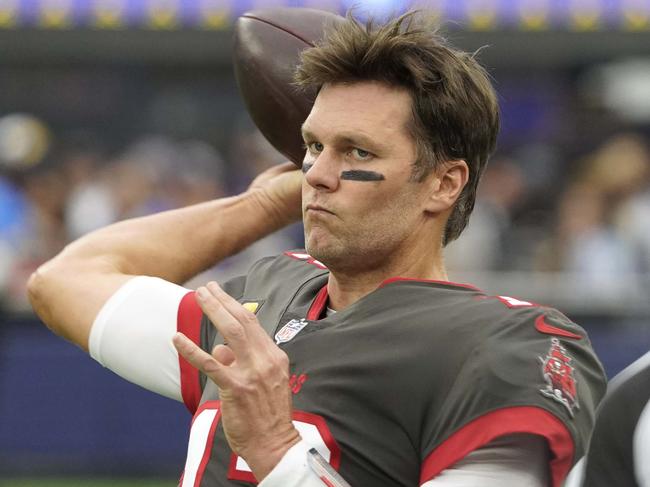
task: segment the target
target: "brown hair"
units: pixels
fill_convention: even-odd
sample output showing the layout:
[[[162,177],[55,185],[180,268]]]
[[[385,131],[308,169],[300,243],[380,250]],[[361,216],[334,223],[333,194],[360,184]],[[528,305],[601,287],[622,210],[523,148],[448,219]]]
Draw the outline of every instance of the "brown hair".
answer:
[[[438,34],[430,21],[418,11],[412,11],[377,27],[372,20],[363,25],[349,13],[345,21],[328,29],[323,40],[314,47],[303,51],[295,76],[296,84],[303,88],[319,88],[328,83],[378,81],[403,87],[410,91],[413,102],[412,110],[413,114],[409,129],[416,143],[418,156],[413,168],[413,180],[421,181],[439,164],[452,160],[464,159],[469,166],[469,178],[457,201],[446,226],[443,245],[455,240],[466,226],[475,201],[478,182],[490,155],[494,151],[499,125],[499,112],[496,94],[485,71],[470,54],[454,49]]]

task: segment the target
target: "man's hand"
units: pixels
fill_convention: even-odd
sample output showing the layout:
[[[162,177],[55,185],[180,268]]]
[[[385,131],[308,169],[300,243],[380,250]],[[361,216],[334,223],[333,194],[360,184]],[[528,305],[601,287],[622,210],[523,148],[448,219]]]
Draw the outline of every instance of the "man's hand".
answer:
[[[289,384],[289,361],[287,355],[277,347],[260,325],[255,316],[222,290],[214,281],[196,290],[197,302],[224,338],[227,345],[217,345],[210,356],[179,332],[174,339],[174,344],[179,353],[191,364],[200,370],[216,383],[219,389],[223,425],[227,440],[232,450],[246,461],[259,482],[275,467],[288,449],[300,441],[300,437],[292,422],[292,400]]]
[[[301,218],[301,189],[303,176],[301,171],[292,162],[286,162],[266,170],[256,177],[248,188],[249,192],[259,195],[261,204],[272,213],[283,219],[287,219],[291,221],[297,220]]]

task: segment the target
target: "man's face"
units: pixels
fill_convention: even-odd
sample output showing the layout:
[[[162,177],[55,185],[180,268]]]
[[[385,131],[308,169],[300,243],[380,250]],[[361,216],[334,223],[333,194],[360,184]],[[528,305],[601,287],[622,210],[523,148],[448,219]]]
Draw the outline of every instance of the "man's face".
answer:
[[[415,144],[407,130],[407,124],[411,118],[411,98],[407,91],[376,82],[357,82],[359,83],[326,85],[321,89],[310,114],[303,126],[303,135],[307,148],[303,166],[305,174],[302,194],[306,249],[314,257],[335,270],[370,268],[381,265],[390,256],[415,248],[418,227],[423,218],[422,204],[425,185],[410,181],[413,163],[416,159]]]

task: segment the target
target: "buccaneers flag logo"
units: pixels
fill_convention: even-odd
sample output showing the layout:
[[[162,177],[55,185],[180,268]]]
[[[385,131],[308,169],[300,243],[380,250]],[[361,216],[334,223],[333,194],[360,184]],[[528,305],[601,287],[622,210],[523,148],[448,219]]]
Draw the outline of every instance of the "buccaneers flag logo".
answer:
[[[545,396],[551,398],[564,405],[567,409],[572,417],[574,416],[574,409],[580,409],[577,398],[576,381],[574,374],[574,369],[571,364],[572,360],[568,355],[565,349],[557,338],[551,338],[551,346],[545,358],[539,357],[542,364],[542,374],[547,386],[539,391]]]

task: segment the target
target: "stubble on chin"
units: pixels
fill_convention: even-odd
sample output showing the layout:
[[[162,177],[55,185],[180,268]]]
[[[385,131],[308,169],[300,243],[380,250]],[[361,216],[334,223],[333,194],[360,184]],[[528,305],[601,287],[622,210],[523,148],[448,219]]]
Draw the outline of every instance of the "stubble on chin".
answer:
[[[346,251],[343,247],[342,243],[332,238],[332,235],[324,235],[319,238],[313,234],[309,235],[306,230],[305,235],[305,249],[310,256],[326,265],[330,269],[334,266],[346,255]]]
[[[342,273],[353,272],[366,268],[367,264],[370,260],[367,253],[359,247],[347,241],[346,242],[336,239],[328,242],[317,242],[310,244],[306,240],[306,251],[312,257],[325,265],[330,271]]]

